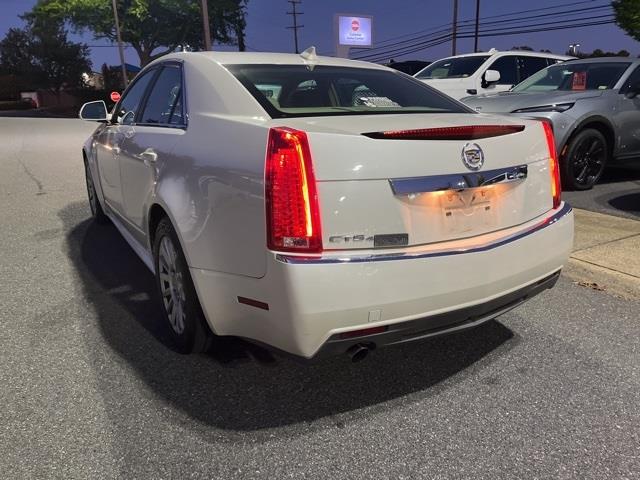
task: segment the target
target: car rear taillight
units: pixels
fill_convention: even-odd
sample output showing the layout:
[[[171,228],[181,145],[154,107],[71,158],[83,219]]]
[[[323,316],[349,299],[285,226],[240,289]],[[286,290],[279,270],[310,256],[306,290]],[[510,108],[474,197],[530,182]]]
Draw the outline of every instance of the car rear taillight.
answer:
[[[549,166],[551,177],[551,191],[553,199],[553,208],[556,209],[561,205],[561,186],[559,164],[555,142],[555,137],[551,123],[547,121],[542,122],[547,144],[549,153],[549,160],[550,164]]]
[[[310,253],[322,252],[322,242],[317,191],[307,136],[305,132],[284,127],[270,128],[267,149],[265,171],[265,190],[267,225],[267,245],[270,250]]]

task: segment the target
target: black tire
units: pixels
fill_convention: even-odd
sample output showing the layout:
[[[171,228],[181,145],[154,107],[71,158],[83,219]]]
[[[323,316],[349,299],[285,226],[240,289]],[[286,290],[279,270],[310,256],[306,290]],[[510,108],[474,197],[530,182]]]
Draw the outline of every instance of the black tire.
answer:
[[[174,229],[169,219],[165,217],[159,223],[156,229],[153,248],[156,283],[157,290],[159,294],[164,318],[169,328],[168,329],[177,350],[182,353],[197,353],[207,351],[211,344],[212,336],[199,302],[186,260]],[[164,242],[170,242],[166,246],[171,245],[176,255],[171,266],[166,260],[167,256],[166,252],[160,253]],[[176,317],[171,315],[181,315],[183,328],[178,328]]]
[[[93,219],[96,223],[105,224],[109,222],[109,218],[105,214],[97,194],[91,171],[86,161],[84,162],[85,169],[85,176],[89,203]]]
[[[587,190],[592,188],[600,179],[609,160],[609,147],[606,139],[600,131],[593,129],[585,129],[574,136],[569,143],[565,153],[560,162],[562,185],[565,190]]]

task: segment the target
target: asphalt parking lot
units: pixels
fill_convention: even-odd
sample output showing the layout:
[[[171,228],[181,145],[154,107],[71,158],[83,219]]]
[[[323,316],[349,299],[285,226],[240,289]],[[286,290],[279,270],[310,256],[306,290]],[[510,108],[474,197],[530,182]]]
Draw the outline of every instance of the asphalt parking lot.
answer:
[[[309,365],[280,358],[268,363],[240,341],[223,341],[208,355],[183,356],[169,349],[160,317],[152,277],[112,226],[97,226],[90,221],[79,147],[94,126],[77,120],[0,118],[0,176],[2,251],[0,266],[0,365],[0,478],[220,478],[326,478],[621,479],[640,478],[640,303],[581,286],[565,277],[551,290],[497,320],[460,334],[375,352],[365,362],[353,364],[344,356]],[[614,199],[639,193],[639,175],[603,183],[593,194],[571,194],[570,201],[590,203],[631,218],[638,214],[633,203]]]
[[[622,166],[612,167],[606,170],[601,180],[591,191],[581,192],[564,192],[563,197],[574,207],[617,216],[634,219],[640,219],[640,159],[635,166],[632,162]]]

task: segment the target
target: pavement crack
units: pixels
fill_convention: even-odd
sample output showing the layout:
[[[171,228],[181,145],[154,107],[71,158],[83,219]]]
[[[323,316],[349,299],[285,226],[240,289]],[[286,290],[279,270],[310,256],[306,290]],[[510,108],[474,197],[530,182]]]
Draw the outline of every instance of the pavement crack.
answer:
[[[37,195],[42,195],[46,194],[43,184],[38,178],[26,165],[22,159],[18,158],[18,161],[22,167],[27,176],[35,183],[39,191],[35,194]]]
[[[574,257],[572,254],[570,257],[572,260],[581,262],[601,268],[609,271],[618,273],[622,275],[630,277],[636,279],[640,279],[640,276],[638,276],[616,269],[605,266],[598,263],[593,262]]]
[[[638,236],[640,236],[640,233],[634,233],[626,236],[621,237],[617,238],[590,246],[583,248],[575,250],[573,250],[572,255],[581,252],[613,243],[623,240],[625,240]]]

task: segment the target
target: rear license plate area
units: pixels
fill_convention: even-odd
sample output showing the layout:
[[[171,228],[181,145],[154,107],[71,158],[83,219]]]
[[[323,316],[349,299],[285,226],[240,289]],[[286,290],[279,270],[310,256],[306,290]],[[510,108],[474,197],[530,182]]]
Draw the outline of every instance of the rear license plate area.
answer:
[[[459,191],[446,191],[441,196],[441,208],[444,227],[446,232],[453,235],[458,234],[472,233],[489,229],[496,226],[497,222],[496,199],[495,193],[492,188],[477,188]]]

